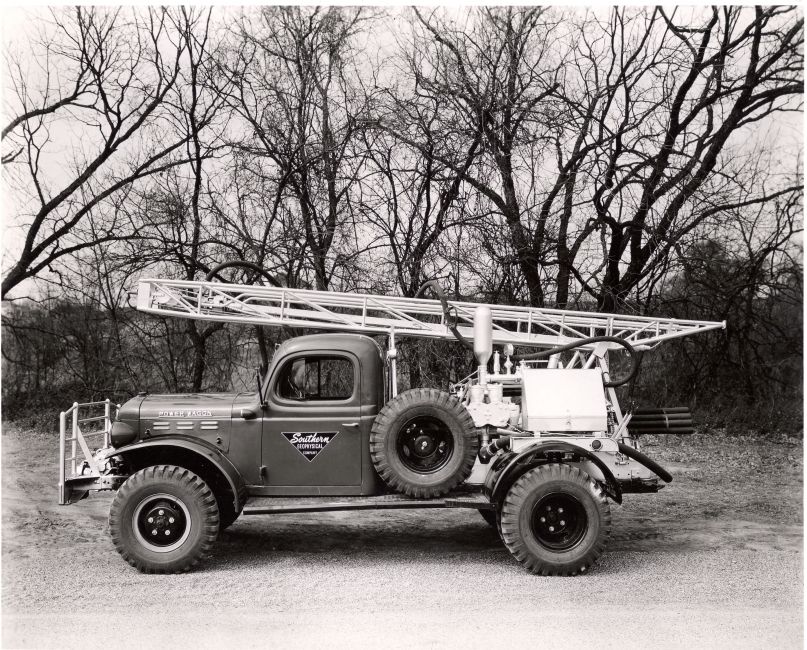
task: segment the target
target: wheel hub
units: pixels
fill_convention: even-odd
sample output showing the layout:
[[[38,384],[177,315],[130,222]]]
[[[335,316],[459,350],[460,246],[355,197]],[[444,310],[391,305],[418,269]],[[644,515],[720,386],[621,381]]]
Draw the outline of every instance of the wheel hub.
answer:
[[[413,453],[417,456],[423,458],[427,457],[433,453],[437,443],[433,437],[429,435],[420,435],[415,439]]]
[[[140,519],[145,519],[145,534],[151,536],[154,544],[161,545],[166,545],[175,542],[184,530],[185,522],[184,516],[180,509],[170,504],[153,505]]]
[[[397,440],[397,449],[400,460],[408,469],[420,473],[432,473],[443,467],[451,457],[453,450],[453,440],[451,432],[444,423],[436,418],[421,415],[406,423],[400,430]]]
[[[173,495],[159,494],[147,497],[138,504],[133,514],[133,526],[136,538],[145,546],[154,552],[168,552],[180,546],[188,536],[190,529],[190,518],[185,504]]]
[[[588,519],[584,507],[576,497],[566,493],[551,493],[541,498],[532,509],[531,524],[532,531],[539,543],[552,550],[559,551],[569,550],[578,544],[583,538],[588,528]]]

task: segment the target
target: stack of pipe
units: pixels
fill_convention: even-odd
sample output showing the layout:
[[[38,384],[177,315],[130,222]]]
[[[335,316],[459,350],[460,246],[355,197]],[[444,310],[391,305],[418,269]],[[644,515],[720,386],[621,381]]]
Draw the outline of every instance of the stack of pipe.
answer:
[[[672,407],[668,408],[640,408],[635,410],[627,428],[631,435],[648,434],[670,434],[685,435],[694,433],[692,416],[688,407]]]

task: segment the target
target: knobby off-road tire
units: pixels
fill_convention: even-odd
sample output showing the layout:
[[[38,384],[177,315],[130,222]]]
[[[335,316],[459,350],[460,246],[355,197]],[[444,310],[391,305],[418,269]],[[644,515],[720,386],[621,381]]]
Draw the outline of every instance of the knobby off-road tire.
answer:
[[[110,532],[116,549],[128,563],[145,573],[179,573],[192,568],[212,548],[219,531],[219,512],[215,496],[203,480],[191,471],[173,465],[161,465],[145,468],[132,475],[117,492],[112,504],[109,517]]]
[[[554,463],[537,467],[527,472],[517,480],[506,495],[501,511],[501,533],[503,541],[514,557],[533,573],[543,575],[574,575],[586,572],[597,560],[605,549],[611,533],[611,517],[609,504],[601,488],[590,476],[576,467]]]
[[[471,416],[460,401],[448,393],[434,389],[414,389],[402,393],[388,403],[375,418],[370,439],[370,451],[375,468],[384,481],[394,490],[416,498],[433,498],[445,494],[465,480],[470,475],[478,450],[478,435]]]

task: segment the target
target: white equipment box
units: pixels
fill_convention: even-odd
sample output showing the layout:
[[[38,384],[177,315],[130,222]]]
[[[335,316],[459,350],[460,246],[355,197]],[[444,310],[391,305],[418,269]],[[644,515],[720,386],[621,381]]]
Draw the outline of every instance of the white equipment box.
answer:
[[[607,431],[607,410],[602,377],[600,369],[524,369],[523,374],[522,397],[522,427],[529,431]]]

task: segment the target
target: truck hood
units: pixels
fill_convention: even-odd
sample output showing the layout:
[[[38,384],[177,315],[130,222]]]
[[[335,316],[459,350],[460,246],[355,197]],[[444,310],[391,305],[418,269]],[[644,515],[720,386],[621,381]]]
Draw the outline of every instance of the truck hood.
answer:
[[[238,393],[190,393],[186,394],[175,394],[149,395],[144,398],[140,406],[140,420],[160,420],[189,420],[230,418],[232,414],[232,405]]]
[[[150,395],[144,398],[140,407],[139,427],[141,438],[154,438],[164,436],[177,437],[175,436],[190,437],[207,442],[224,452],[228,451],[234,411],[234,403],[241,393],[215,393],[193,394],[182,394]]]

